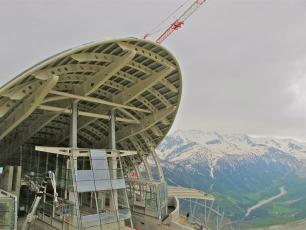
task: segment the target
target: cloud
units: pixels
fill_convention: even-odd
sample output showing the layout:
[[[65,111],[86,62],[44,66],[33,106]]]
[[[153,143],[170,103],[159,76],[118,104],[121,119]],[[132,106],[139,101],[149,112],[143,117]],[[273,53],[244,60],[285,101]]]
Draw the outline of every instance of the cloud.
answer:
[[[185,128],[190,129],[199,128],[209,130],[218,130],[232,132],[243,132],[260,135],[292,136],[299,138],[306,138],[306,95],[305,91],[306,47],[306,2],[302,0],[208,0],[185,24],[183,29],[173,34],[164,44],[178,59],[182,67],[183,79],[183,97],[178,116],[173,129]],[[77,0],[49,0],[45,1],[33,0],[21,1],[11,0],[9,1],[0,1],[0,27],[2,28],[0,42],[1,84],[9,80],[25,69],[58,52],[90,41],[127,36],[141,37],[184,1],[172,0],[118,0],[114,1],[90,0],[85,1]]]

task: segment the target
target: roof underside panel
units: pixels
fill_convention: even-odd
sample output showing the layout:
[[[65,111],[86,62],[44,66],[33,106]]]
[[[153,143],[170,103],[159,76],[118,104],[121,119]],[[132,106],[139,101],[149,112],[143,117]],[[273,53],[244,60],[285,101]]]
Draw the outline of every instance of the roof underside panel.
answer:
[[[21,146],[25,144],[51,146],[67,146],[69,141],[71,105],[72,101],[79,101],[78,140],[79,147],[90,148],[108,148],[109,112],[112,108],[116,109],[116,134],[118,148],[147,152],[153,147],[157,146],[168,132],[174,120],[178,107],[181,95],[181,73],[176,59],[164,48],[157,44],[139,39],[129,38],[102,42],[92,43],[68,50],[52,57],[25,71],[0,89],[0,152],[14,152]]]

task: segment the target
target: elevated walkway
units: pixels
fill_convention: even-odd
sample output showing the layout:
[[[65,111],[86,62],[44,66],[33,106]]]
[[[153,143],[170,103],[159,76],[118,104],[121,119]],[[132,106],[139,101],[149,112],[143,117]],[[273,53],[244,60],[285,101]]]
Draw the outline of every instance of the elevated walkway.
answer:
[[[216,198],[212,195],[196,189],[191,188],[168,186],[168,209],[170,212],[168,218],[163,222],[166,224],[172,229],[180,230],[203,229],[209,229],[206,224],[209,219],[209,209],[206,202],[211,203],[210,210],[212,207],[212,205]],[[181,207],[180,200],[185,200],[190,200],[190,211],[187,215],[191,217],[188,217],[180,212],[182,212]],[[200,212],[198,216],[203,216],[203,220],[199,219],[195,217],[196,212]],[[196,211],[198,205],[205,209],[200,211],[200,209]],[[196,202],[191,202],[193,200],[198,201]]]
[[[179,199],[196,199],[201,200],[214,201],[215,199],[215,197],[214,196],[209,194],[195,189],[189,188],[180,187],[168,186],[168,196],[171,197],[175,197]]]

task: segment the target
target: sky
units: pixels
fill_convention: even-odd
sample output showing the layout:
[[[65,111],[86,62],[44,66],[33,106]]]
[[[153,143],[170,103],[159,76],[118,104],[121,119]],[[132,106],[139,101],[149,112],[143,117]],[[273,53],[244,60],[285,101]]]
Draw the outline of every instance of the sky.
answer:
[[[179,129],[196,129],[234,133],[246,133],[256,135],[281,136],[306,139],[306,0],[208,0],[185,24],[184,27],[166,40],[163,45],[176,56],[182,69],[183,85],[182,101],[172,131]],[[5,83],[27,68],[48,57],[69,48],[93,41],[124,37],[142,37],[186,0],[0,0],[0,67],[0,86]]]

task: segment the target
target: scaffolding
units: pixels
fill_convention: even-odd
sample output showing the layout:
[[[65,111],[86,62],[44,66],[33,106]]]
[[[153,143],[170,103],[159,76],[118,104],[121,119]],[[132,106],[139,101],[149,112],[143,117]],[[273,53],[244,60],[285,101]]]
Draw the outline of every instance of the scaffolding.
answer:
[[[165,182],[155,181],[151,181],[135,179],[130,179],[126,181],[128,185],[127,190],[130,205],[132,212],[149,216],[157,218],[160,220],[164,218],[167,214],[167,186]]]
[[[11,230],[17,230],[17,206],[18,208],[17,200],[17,196],[16,196],[1,189],[0,190],[0,229]]]
[[[59,205],[54,204],[52,195],[49,193],[46,194],[38,209],[38,218],[42,221],[57,229],[110,229],[111,227],[115,229],[124,229],[125,226],[132,226],[131,215],[122,168],[121,157],[128,156],[136,152],[109,150],[98,150],[61,148],[37,147],[36,149],[42,154],[45,152],[60,155],[67,156],[67,162],[66,177],[64,183],[59,184],[59,190],[62,191],[59,196]]]
[[[214,205],[214,201],[208,200],[194,199],[188,198],[186,199],[181,199],[180,210],[180,221],[185,222],[189,225],[197,229],[206,229],[211,230],[209,229],[221,230],[223,226],[224,212],[220,210],[220,207]]]

